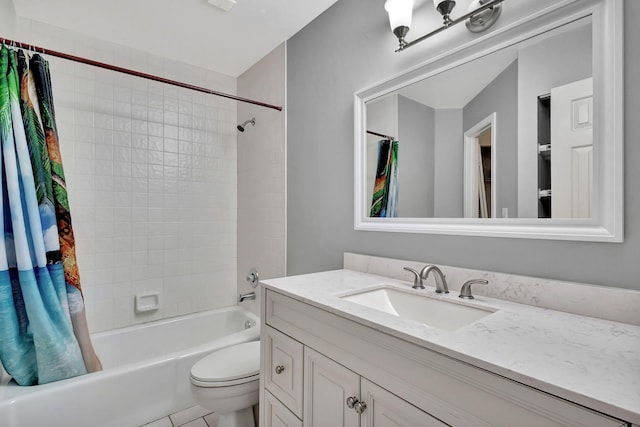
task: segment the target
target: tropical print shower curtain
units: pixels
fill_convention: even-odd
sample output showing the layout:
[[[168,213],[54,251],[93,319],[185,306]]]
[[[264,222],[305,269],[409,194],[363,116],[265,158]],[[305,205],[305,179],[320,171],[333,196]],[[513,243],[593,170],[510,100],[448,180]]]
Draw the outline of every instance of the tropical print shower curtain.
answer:
[[[397,177],[398,159],[398,141],[385,139],[378,142],[378,158],[373,191],[373,195],[370,213],[370,217],[398,217],[398,207],[397,203],[398,197],[398,181]]]
[[[101,365],[90,341],[75,254],[75,246],[54,111],[49,65],[39,54],[29,58],[23,51],[15,51],[4,46],[0,51],[0,192],[0,212],[5,233],[0,233],[0,363],[19,385],[42,384],[100,370]]]

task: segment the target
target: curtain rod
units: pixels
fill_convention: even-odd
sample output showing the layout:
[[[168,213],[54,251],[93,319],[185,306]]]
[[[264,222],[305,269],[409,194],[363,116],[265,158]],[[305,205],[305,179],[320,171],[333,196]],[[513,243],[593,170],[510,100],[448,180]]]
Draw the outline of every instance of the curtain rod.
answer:
[[[393,141],[395,141],[395,138],[392,136],[390,136],[375,132],[367,130],[366,132],[369,134],[373,135],[386,139]]]
[[[113,71],[163,83],[188,89],[213,95],[272,109],[282,112],[282,107],[250,99],[224,93],[178,81],[117,66],[61,52],[45,48],[0,37],[0,44],[3,44],[14,47],[18,47],[24,50],[28,50],[47,55],[61,58]]]

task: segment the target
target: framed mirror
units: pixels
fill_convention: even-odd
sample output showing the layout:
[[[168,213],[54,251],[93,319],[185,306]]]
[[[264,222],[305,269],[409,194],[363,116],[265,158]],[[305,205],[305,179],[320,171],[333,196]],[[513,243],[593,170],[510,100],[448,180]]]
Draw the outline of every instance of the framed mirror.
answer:
[[[618,0],[580,1],[580,7],[540,16],[498,32],[355,94],[355,230],[362,230],[618,242],[623,240],[622,1]]]

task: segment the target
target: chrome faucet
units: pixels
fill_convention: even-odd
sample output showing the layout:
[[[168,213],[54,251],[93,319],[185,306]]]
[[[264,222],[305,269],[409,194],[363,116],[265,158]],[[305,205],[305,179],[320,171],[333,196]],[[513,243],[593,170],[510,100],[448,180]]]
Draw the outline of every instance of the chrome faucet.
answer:
[[[256,298],[256,293],[254,292],[249,292],[251,293],[240,294],[239,297],[239,302],[242,302],[246,300],[255,300]]]
[[[427,265],[421,270],[420,274],[421,280],[426,280],[431,272],[433,272],[435,278],[436,288],[436,293],[449,293],[449,292],[445,277],[441,270],[437,266],[433,265]]]

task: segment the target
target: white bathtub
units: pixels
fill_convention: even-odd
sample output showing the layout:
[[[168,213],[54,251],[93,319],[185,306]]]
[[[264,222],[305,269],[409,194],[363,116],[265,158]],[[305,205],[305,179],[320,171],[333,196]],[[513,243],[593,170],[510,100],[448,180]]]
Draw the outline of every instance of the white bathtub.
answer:
[[[236,343],[259,340],[259,317],[237,306],[224,308],[100,333],[92,335],[93,343],[104,367],[103,371],[44,385],[29,387],[21,387],[5,380],[0,385],[0,427],[117,427],[138,426],[194,405],[189,389],[189,374],[191,366],[205,355],[213,351]]]

